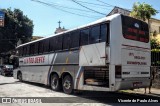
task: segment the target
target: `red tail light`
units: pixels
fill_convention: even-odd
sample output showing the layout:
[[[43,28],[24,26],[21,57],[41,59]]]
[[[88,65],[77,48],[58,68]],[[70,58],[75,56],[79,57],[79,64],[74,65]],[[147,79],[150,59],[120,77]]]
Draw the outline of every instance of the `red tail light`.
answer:
[[[115,66],[115,77],[117,78],[121,78],[122,73],[122,69],[120,65],[116,65],[118,66]]]

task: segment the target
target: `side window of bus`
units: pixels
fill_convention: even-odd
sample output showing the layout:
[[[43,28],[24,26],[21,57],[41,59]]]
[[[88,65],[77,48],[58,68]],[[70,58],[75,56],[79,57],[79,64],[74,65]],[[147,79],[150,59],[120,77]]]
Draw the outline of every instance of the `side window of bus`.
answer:
[[[23,56],[26,56],[27,51],[27,47],[25,45],[23,48]]]
[[[30,47],[31,46],[27,45],[26,55],[28,55],[26,56],[30,55]]]
[[[44,51],[42,52],[49,52],[49,39],[45,39],[44,42],[44,46],[43,44],[44,48]]]
[[[35,43],[34,54],[38,54],[38,42]]]
[[[39,54],[42,54],[43,52],[43,41],[40,41],[39,44],[39,48],[38,51],[39,49]]]
[[[23,48],[21,47],[19,48],[18,49],[18,56],[22,56],[23,52],[22,54],[23,51]]]
[[[91,27],[90,32],[91,32],[89,38],[89,42],[90,44],[97,43],[101,40],[99,39],[100,31],[100,25],[96,25],[96,26]]]
[[[71,32],[70,39],[71,37],[71,43],[70,48],[74,48],[79,47],[79,37],[80,31],[78,29],[77,31]]]
[[[35,50],[34,52],[35,47],[35,43],[31,43],[33,44],[30,44],[30,55],[34,55],[35,53],[34,54]]]
[[[49,47],[50,53],[52,50],[53,52],[55,48],[54,45],[55,47],[56,37],[53,37],[49,39]]]
[[[63,50],[66,50],[70,48],[70,34],[68,33],[69,34],[64,34],[63,37]]]
[[[107,28],[107,24],[105,23],[106,24],[101,24],[100,35],[100,40],[101,38],[100,42],[105,42],[109,43],[109,34],[107,34],[107,30],[109,26]]]
[[[88,44],[89,36],[89,28],[81,30],[80,35],[80,45],[82,46],[83,45],[87,45]]]
[[[60,35],[56,37],[56,41],[54,46],[56,51],[62,50],[62,40],[63,36],[61,35]]]

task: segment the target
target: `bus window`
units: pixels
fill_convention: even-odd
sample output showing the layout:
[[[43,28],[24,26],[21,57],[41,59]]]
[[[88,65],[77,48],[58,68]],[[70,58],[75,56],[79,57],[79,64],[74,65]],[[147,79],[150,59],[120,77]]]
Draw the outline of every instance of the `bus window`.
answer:
[[[30,55],[34,55],[35,53],[34,54],[35,50],[35,43],[31,43],[33,44],[30,44]]]
[[[35,54],[38,54],[38,42],[35,42],[35,46],[34,51]]]
[[[21,47],[20,46],[17,50],[17,52],[18,56],[22,56],[23,48]]]
[[[47,39],[43,41],[44,45],[43,44],[44,48],[44,51],[42,52],[49,52],[49,39]]]
[[[82,46],[83,45],[87,45],[88,44],[89,36],[89,29],[88,28],[86,29],[81,30],[80,37],[80,45]]]
[[[62,50],[62,40],[63,36],[61,35],[60,35],[56,37],[56,41],[54,46],[56,51]]]
[[[30,47],[31,46],[27,45],[26,55],[28,55],[26,56],[30,55]]]
[[[109,42],[108,39],[110,39],[106,36],[110,36],[108,35],[107,34],[107,24],[101,24],[100,35],[100,42],[105,42],[109,43]],[[108,38],[107,40],[106,38],[107,38]]]
[[[79,47],[79,37],[80,31],[73,31],[75,32],[71,32],[70,39],[71,37],[71,43],[70,48],[74,48]]]
[[[148,43],[149,41],[149,31],[147,23],[141,21],[133,18],[131,17],[123,16],[122,14],[122,26],[123,34],[124,38],[137,41]]]
[[[56,37],[53,37],[49,39],[49,49],[50,51],[54,51],[55,41],[56,41]]]
[[[24,46],[23,49],[23,54],[21,55],[26,56],[27,52],[27,46]]]
[[[89,42],[90,44],[97,43],[101,40],[99,39],[100,31],[100,25],[96,25],[98,26],[94,26],[91,28],[91,32],[89,38]]]
[[[40,41],[39,44],[39,54],[42,54],[43,52],[43,41]]]
[[[68,33],[69,34],[64,34],[63,37],[63,50],[69,49],[70,47],[70,34]]]

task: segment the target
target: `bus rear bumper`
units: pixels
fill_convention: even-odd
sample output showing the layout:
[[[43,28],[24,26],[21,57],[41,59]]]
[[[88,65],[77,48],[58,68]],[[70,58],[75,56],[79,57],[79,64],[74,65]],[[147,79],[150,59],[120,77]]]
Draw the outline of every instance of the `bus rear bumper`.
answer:
[[[120,90],[134,89],[141,88],[149,87],[150,83],[150,78],[124,78],[120,79],[116,79],[115,86],[115,91]]]

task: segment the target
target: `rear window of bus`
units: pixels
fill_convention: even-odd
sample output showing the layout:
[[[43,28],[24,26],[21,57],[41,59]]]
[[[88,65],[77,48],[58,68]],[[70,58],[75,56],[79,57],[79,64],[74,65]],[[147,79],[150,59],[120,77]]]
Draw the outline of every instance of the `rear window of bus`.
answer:
[[[137,41],[148,43],[149,41],[149,32],[148,25],[147,23],[134,18],[122,15],[122,31],[124,38]]]

